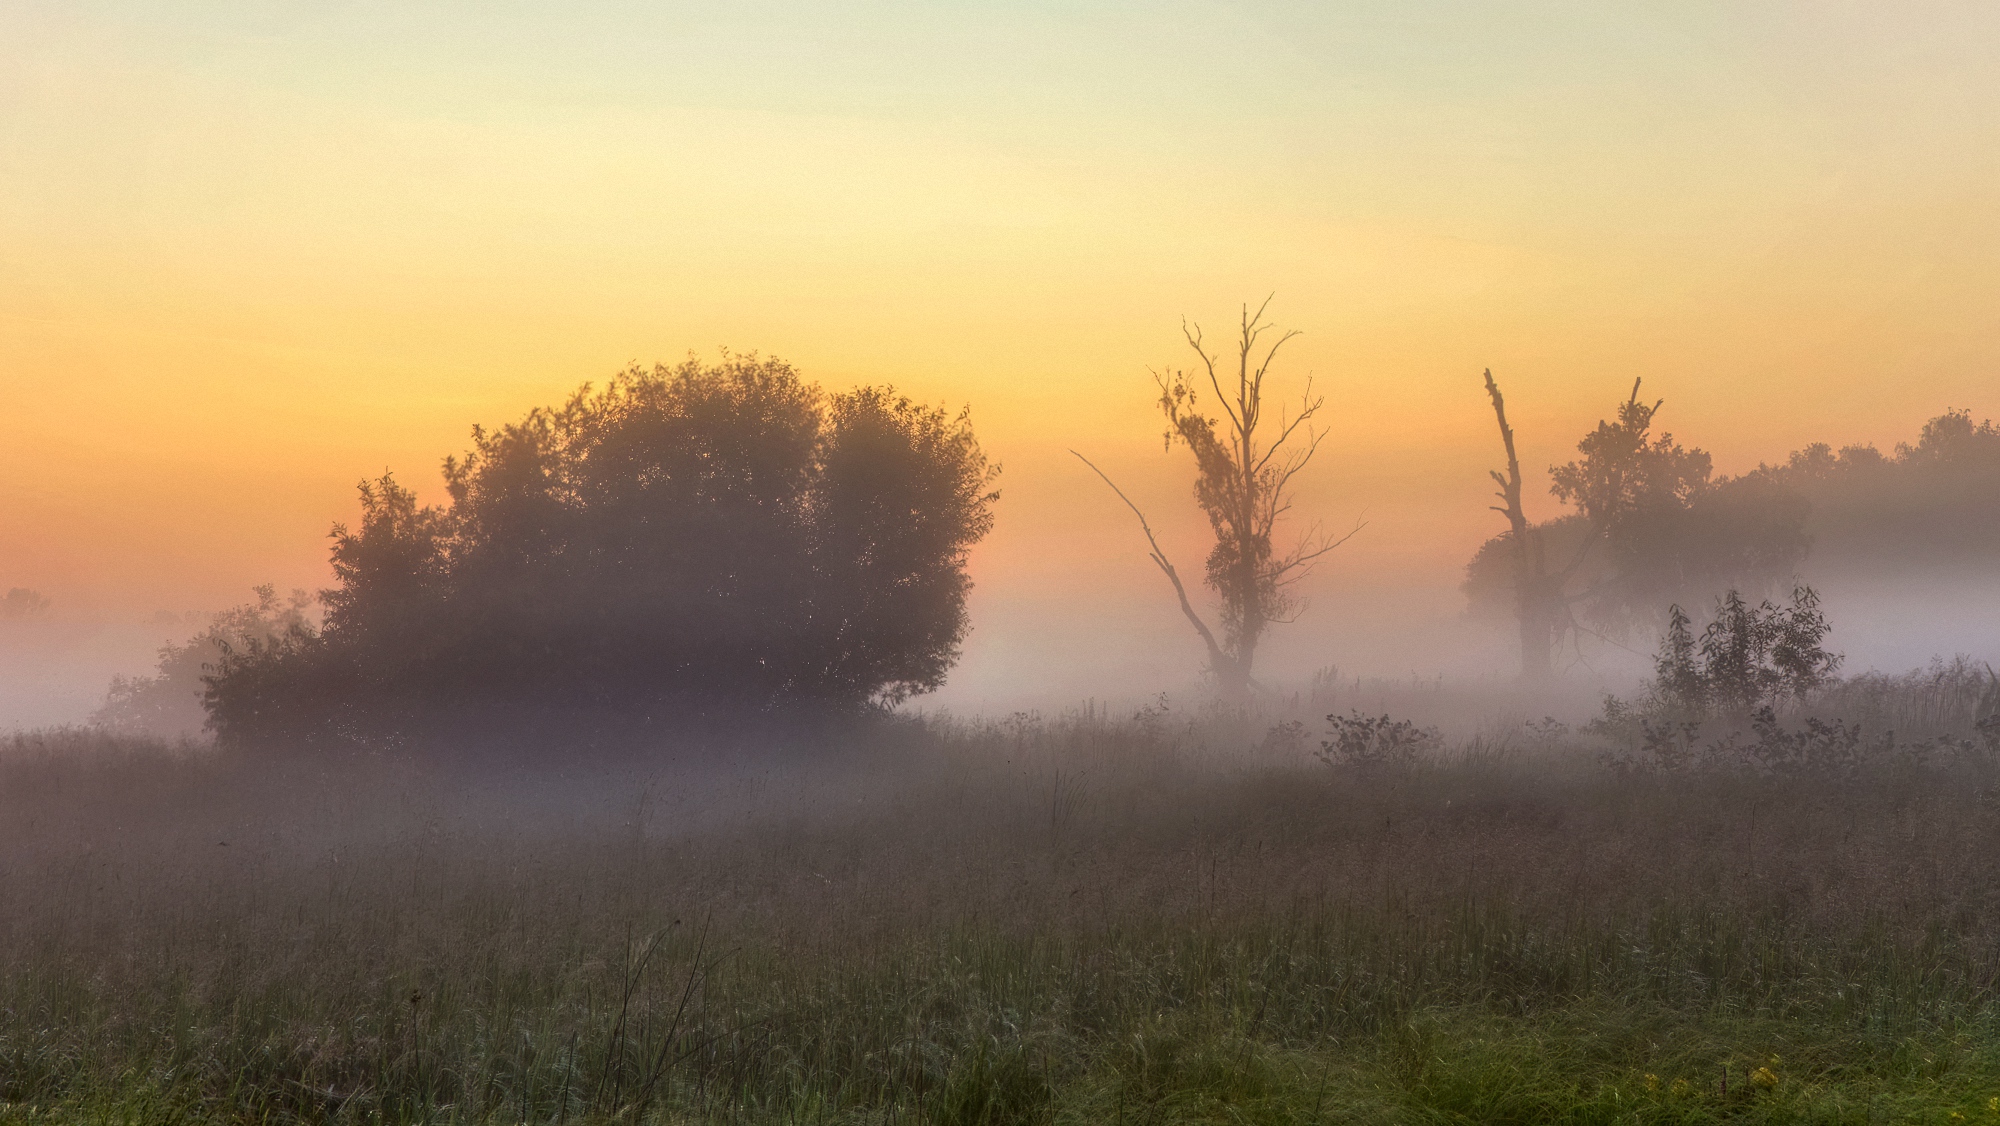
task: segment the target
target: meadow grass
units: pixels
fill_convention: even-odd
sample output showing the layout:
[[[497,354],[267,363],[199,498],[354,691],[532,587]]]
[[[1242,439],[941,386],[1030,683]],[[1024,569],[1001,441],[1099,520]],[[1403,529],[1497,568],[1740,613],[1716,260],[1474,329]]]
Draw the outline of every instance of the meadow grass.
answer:
[[[1136,718],[907,723],[775,752],[673,752],[528,767],[419,766],[389,758],[244,757],[60,731],[0,747],[0,1122],[1707,1122],[2000,1122],[2000,767],[1973,747],[1881,759],[1843,778],[1717,770],[1672,774],[1611,770],[1566,737],[1469,741],[1426,762],[1338,770],[1257,724],[1147,712]]]

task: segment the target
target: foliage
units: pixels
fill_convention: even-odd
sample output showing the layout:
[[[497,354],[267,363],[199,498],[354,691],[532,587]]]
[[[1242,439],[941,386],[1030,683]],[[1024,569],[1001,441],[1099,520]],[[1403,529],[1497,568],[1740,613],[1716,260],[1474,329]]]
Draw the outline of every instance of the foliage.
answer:
[[[1394,720],[1388,715],[1368,717],[1355,710],[1349,716],[1327,715],[1330,738],[1322,742],[1318,757],[1332,766],[1355,766],[1408,765],[1421,754],[1435,751],[1443,746],[1443,735],[1436,727],[1420,727],[1412,720]]]
[[[1803,729],[1789,730],[1781,724],[1770,706],[1762,706],[1752,715],[1751,725],[1755,738],[1747,750],[1751,758],[1767,771],[1786,774],[1851,774],[1860,766],[1864,752],[1862,727],[1837,720],[1828,721],[1812,716],[1805,717]]]
[[[1750,604],[1734,589],[1717,600],[1714,616],[1696,637],[1689,617],[1678,604],[1669,607],[1668,624],[1655,659],[1655,677],[1635,702],[1609,696],[1590,730],[1615,742],[1636,745],[1638,760],[1617,759],[1676,772],[1698,766],[1752,762],[1767,770],[1846,769],[1862,754],[1862,727],[1807,715],[1804,730],[1789,730],[1779,721],[1778,706],[1799,707],[1810,697],[1834,685],[1842,657],[1827,650],[1824,643],[1831,630],[1812,587],[1799,586],[1788,605]],[[1731,728],[1719,739],[1701,743],[1703,725],[1719,718]],[[1755,738],[1744,743],[1744,725]]]
[[[1658,606],[1708,597],[1727,587],[1763,590],[1789,578],[1810,547],[1807,500],[1791,483],[1764,473],[1716,479],[1708,453],[1680,445],[1671,434],[1651,431],[1661,405],[1638,400],[1636,383],[1632,396],[1579,442],[1577,459],[1551,469],[1551,493],[1573,511],[1526,528],[1550,567],[1539,607],[1521,605],[1517,533],[1512,529],[1484,543],[1469,563],[1463,587],[1474,615],[1540,614],[1558,635],[1582,626],[1616,634],[1652,624]]]
[[[1793,453],[1783,465],[1763,467],[1751,475],[1802,495],[1810,504],[1809,530],[1814,540],[1812,559],[1814,572],[1851,578],[1911,580],[1911,576],[1987,576],[2000,554],[2000,429],[1991,421],[1974,422],[1966,411],[1952,410],[1926,421],[1915,444],[1900,444],[1887,455],[1871,446],[1850,446],[1837,450],[1820,442]]]
[[[266,584],[254,588],[257,600],[210,616],[202,631],[186,641],[166,643],[158,650],[156,672],[149,676],[114,676],[103,703],[92,713],[90,723],[124,734],[145,734],[168,738],[191,737],[203,731],[208,718],[202,706],[205,677],[234,655],[268,651],[296,645],[317,632],[312,615],[315,597],[305,590],[295,590],[281,600],[273,586]]]
[[[1655,662],[1654,696],[1677,713],[1698,718],[1713,714],[1745,715],[1757,707],[1787,698],[1798,699],[1830,682],[1843,658],[1826,650],[1823,643],[1831,628],[1820,611],[1818,594],[1809,586],[1795,587],[1789,606],[1777,606],[1767,600],[1752,607],[1735,589],[1718,599],[1715,614],[1697,641],[1690,630],[1691,621],[1677,603],[1670,607],[1668,627]]]
[[[223,738],[408,731],[437,715],[506,720],[611,715],[644,725],[797,708],[847,710],[900,700],[940,685],[966,632],[967,552],[992,526],[993,475],[963,412],[954,417],[877,387],[828,396],[780,361],[725,354],[719,363],[635,369],[494,432],[475,428],[471,450],[444,463],[449,505],[425,506],[390,474],[362,485],[360,524],[335,527],[325,631],[294,646],[240,651],[224,662],[207,700]]]
[[[1551,493],[1559,500],[1572,505],[1589,523],[1612,531],[1643,524],[1660,513],[1683,509],[1709,482],[1712,461],[1704,451],[1683,449],[1670,434],[1651,435],[1651,426],[1661,404],[1640,401],[1634,396],[1619,406],[1616,422],[1602,421],[1577,444],[1579,458],[1551,470]]]
[[[1281,333],[1268,347],[1261,342],[1272,327],[1262,322],[1268,299],[1254,315],[1244,306],[1234,376],[1220,369],[1222,358],[1209,352],[1198,327],[1183,329],[1188,343],[1200,361],[1200,370],[1155,372],[1159,407],[1167,422],[1165,445],[1185,444],[1196,461],[1195,497],[1216,539],[1206,561],[1205,579],[1221,601],[1222,638],[1218,641],[1188,601],[1178,577],[1155,544],[1155,560],[1175,586],[1184,611],[1208,645],[1210,668],[1226,697],[1240,699],[1250,689],[1256,649],[1269,626],[1290,621],[1303,608],[1290,589],[1310,572],[1314,563],[1346,539],[1322,538],[1316,528],[1288,551],[1274,546],[1276,524],[1291,506],[1290,483],[1310,463],[1324,434],[1312,428],[1324,401],[1313,394],[1309,379],[1295,411],[1269,424],[1263,387],[1279,350],[1296,332]],[[1209,396],[1223,417],[1212,417],[1200,407],[1203,395]]]

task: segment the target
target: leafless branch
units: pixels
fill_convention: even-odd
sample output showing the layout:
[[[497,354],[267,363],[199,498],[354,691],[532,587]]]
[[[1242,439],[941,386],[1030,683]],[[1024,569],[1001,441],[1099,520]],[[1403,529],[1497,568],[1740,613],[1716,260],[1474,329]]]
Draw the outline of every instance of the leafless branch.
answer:
[[[1202,361],[1214,392],[1225,414],[1230,418],[1232,425],[1240,431],[1243,424],[1235,411],[1229,404],[1228,397],[1223,391],[1220,385],[1213,358],[1206,352],[1202,342],[1203,338],[1198,322],[1192,325],[1183,319],[1183,333],[1190,346]]]
[[[1333,540],[1323,540],[1316,545],[1312,542],[1318,535],[1317,525],[1289,556],[1274,565],[1271,572],[1280,586],[1296,583],[1307,576],[1317,561],[1350,540],[1368,525],[1365,519],[1361,519],[1346,533]]]
[[[1170,581],[1184,614],[1200,635],[1208,651],[1213,667],[1219,670],[1230,662],[1208,626],[1193,607],[1178,573],[1164,553],[1142,512],[1103,471],[1082,454],[1072,449],[1072,453],[1102,479],[1105,483],[1134,514],[1138,520],[1151,548],[1150,557]]]

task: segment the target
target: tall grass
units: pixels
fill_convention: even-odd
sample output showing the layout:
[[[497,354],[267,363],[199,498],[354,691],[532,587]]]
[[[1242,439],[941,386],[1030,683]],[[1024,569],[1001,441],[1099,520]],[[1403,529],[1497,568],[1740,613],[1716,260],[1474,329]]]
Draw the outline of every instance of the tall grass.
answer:
[[[1336,770],[1258,725],[1157,710],[1136,717],[913,724],[720,764],[691,753],[493,775],[372,759],[256,762],[69,731],[0,746],[0,1121],[488,1122],[661,1121],[1852,1121],[1987,1113],[1999,1091],[2000,768],[1977,752],[1883,763],[1854,778],[1615,773],[1581,745],[1482,741],[1411,765]]]

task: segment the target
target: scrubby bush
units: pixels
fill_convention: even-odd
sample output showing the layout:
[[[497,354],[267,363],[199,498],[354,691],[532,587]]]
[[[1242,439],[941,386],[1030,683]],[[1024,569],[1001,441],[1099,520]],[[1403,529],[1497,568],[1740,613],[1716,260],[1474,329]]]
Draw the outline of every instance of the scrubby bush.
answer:
[[[1650,691],[1657,702],[1686,716],[1740,715],[1782,699],[1799,699],[1829,682],[1844,659],[1823,647],[1831,628],[1820,611],[1818,594],[1809,586],[1795,587],[1789,606],[1777,606],[1767,600],[1753,607],[1734,589],[1718,600],[1715,614],[1698,639],[1692,634],[1690,619],[1678,604],[1669,609],[1669,625],[1656,660],[1656,678]]]
[[[159,649],[155,674],[148,676],[114,676],[102,705],[90,716],[93,725],[123,734],[171,738],[196,736],[203,731],[208,718],[202,706],[205,681],[227,657],[296,644],[317,632],[313,616],[315,597],[303,589],[281,599],[273,586],[267,584],[254,588],[257,600],[210,616],[201,632],[183,642],[170,642]]]
[[[1322,742],[1318,757],[1333,766],[1378,766],[1408,764],[1422,754],[1439,749],[1443,743],[1442,733],[1436,727],[1419,727],[1414,721],[1392,719],[1389,715],[1365,716],[1357,710],[1346,716],[1332,714],[1327,716],[1330,738]]]
[[[2000,759],[2000,676],[1963,656],[1898,676],[1873,671],[1843,680],[1834,674],[1843,659],[1823,647],[1829,629],[1812,588],[1800,587],[1789,606],[1749,605],[1734,592],[1719,601],[1717,613],[1697,640],[1685,613],[1675,606],[1656,661],[1656,677],[1636,700],[1607,697],[1601,714],[1585,730],[1611,742],[1606,759],[1617,767],[1678,771],[1701,768],[1748,768],[1770,774],[1848,776],[1870,762],[1913,761],[1942,755],[1991,763]]]

